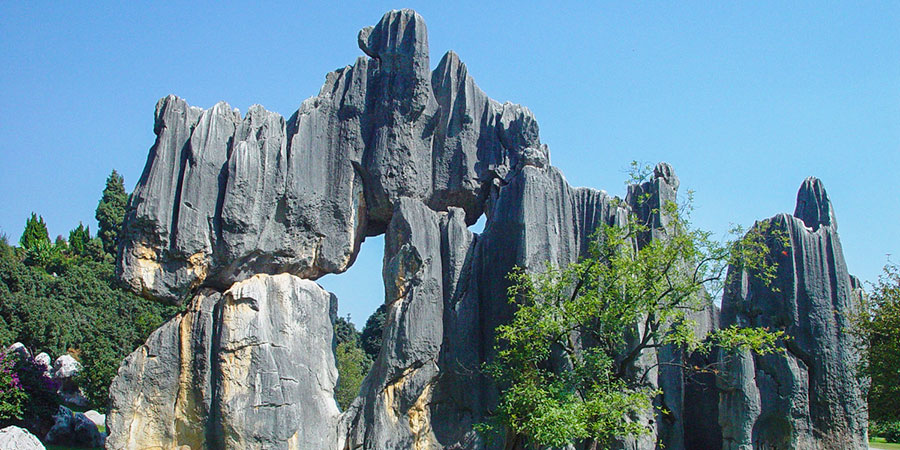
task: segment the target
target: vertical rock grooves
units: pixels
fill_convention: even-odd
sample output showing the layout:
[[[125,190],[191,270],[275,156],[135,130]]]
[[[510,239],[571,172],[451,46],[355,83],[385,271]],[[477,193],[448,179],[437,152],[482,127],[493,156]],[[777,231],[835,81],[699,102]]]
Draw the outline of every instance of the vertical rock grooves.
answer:
[[[862,387],[853,370],[857,362],[848,316],[856,297],[854,285],[844,260],[833,209],[821,181],[808,177],[799,189],[794,217],[782,213],[768,220],[773,230],[787,236],[789,247],[772,244],[771,251],[779,264],[776,281],[767,287],[753,274],[730,269],[728,286],[723,299],[722,325],[762,326],[785,331],[790,336],[784,353],[762,356],[741,355],[727,364],[727,378],[719,384],[722,391],[719,414],[723,429],[724,448],[864,449],[868,447],[866,436],[867,413]]]
[[[412,10],[397,10],[359,32],[357,42],[363,53],[353,64],[329,73],[318,95],[303,102],[289,120],[256,104],[243,116],[224,102],[203,111],[172,95],[159,101],[155,113],[155,141],[127,211],[116,275],[132,290],[162,301],[186,304],[186,310],[154,332],[145,344],[124,361],[111,388],[108,448],[482,449],[506,448],[506,442],[486,442],[472,428],[490,415],[498,399],[497,389],[480,369],[494,355],[495,328],[511,319],[515,307],[507,301],[508,274],[515,265],[535,272],[548,263],[563,265],[587,256],[591,235],[604,225],[622,226],[632,214],[658,229],[668,225],[657,209],[675,198],[680,183],[671,166],[661,162],[647,182],[629,187],[625,201],[591,188],[572,188],[551,162],[534,117],[526,107],[492,100],[478,87],[457,54],[448,51],[431,71],[425,20]],[[723,305],[722,323],[784,328],[794,337],[785,354],[762,357],[743,355],[728,360],[728,378],[690,382],[680,370],[656,364],[682,356],[674,347],[648,351],[634,361],[634,372],[648,370],[648,383],[663,390],[655,404],[672,412],[664,417],[649,410],[638,419],[652,425],[653,435],[620,443],[622,448],[742,448],[833,448],[843,438],[857,448],[865,435],[865,406],[847,367],[853,362],[842,327],[854,288],[843,261],[833,210],[821,182],[809,178],[800,190],[795,217],[781,215],[769,220],[792,239],[780,261],[777,289],[765,290],[751,274],[733,271]],[[337,300],[312,281],[325,274],[343,272],[353,263],[364,237],[386,234],[383,276],[388,310],[381,351],[352,405],[341,414],[333,398],[336,379],[333,329]],[[719,311],[711,304],[696,317],[702,335],[718,327]],[[484,213],[488,219],[480,236],[467,229]],[[638,240],[640,245],[658,236],[652,230]],[[718,408],[719,421],[709,420]]]

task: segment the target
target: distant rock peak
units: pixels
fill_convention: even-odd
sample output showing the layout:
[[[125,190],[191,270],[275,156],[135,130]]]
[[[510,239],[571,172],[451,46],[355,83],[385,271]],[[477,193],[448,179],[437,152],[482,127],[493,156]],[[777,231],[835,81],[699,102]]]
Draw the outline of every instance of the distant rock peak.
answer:
[[[837,228],[837,220],[831,203],[822,181],[814,177],[808,177],[803,182],[798,192],[795,210],[793,215],[803,221],[806,225],[814,230],[821,226],[829,226],[836,230]]]

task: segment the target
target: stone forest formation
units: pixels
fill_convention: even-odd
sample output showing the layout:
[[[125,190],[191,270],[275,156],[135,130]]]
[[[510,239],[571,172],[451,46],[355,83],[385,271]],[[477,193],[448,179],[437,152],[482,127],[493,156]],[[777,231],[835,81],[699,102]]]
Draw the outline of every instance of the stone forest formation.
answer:
[[[110,389],[107,448],[438,449],[506,448],[507,443],[486,441],[473,429],[497,401],[497,388],[479,369],[494,353],[494,328],[512,317],[506,274],[515,266],[537,271],[547,262],[563,265],[585,256],[590,234],[604,224],[619,224],[627,214],[654,214],[633,204],[636,193],[648,193],[655,204],[674,200],[680,184],[672,167],[660,162],[647,182],[629,187],[629,196],[621,203],[601,190],[571,187],[549,160],[549,149],[541,143],[536,119],[526,107],[492,100],[478,87],[457,54],[448,51],[432,71],[425,22],[415,11],[400,9],[358,32],[358,44],[363,53],[353,64],[329,73],[318,95],[305,101],[289,119],[255,105],[243,116],[224,102],[204,111],[172,95],[158,101],[155,112],[155,140],[125,220],[116,274],[130,289],[160,301],[184,305],[185,310],[152,333],[147,342],[124,361]],[[791,337],[784,352],[762,356],[745,353],[726,364],[727,378],[689,380],[680,369],[654,370],[650,382],[663,390],[657,401],[671,413],[652,421],[653,435],[621,442],[624,449],[725,448],[867,449],[867,410],[861,386],[850,369],[855,363],[845,316],[859,292],[859,282],[847,272],[834,211],[821,181],[811,177],[801,183],[794,215],[779,214],[768,220],[788,237],[791,252],[779,253],[776,280],[770,287],[734,267],[720,309],[711,303],[698,320],[701,334],[726,325],[782,327]],[[352,265],[365,237],[385,234],[383,278],[388,311],[381,351],[351,406],[340,412],[333,396],[337,379],[333,331],[338,299],[313,281],[324,274],[344,272]],[[468,229],[484,213],[487,225],[479,235]],[[649,350],[644,359],[664,358],[665,348]]]

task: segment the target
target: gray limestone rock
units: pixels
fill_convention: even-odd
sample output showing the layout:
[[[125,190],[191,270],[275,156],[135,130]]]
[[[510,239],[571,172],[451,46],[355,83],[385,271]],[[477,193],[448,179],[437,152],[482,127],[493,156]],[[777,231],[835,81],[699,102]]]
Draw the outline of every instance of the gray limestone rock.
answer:
[[[147,296],[178,304],[204,285],[220,290],[257,273],[290,273],[309,279],[344,271],[352,264],[364,236],[383,233],[400,197],[420,199],[437,211],[459,206],[466,211],[466,223],[474,223],[482,212],[488,190],[522,165],[548,166],[548,148],[540,144],[537,123],[528,108],[491,101],[476,85],[456,55],[448,52],[434,72],[430,71],[425,21],[412,10],[389,11],[377,25],[360,31],[360,48],[372,58],[359,58],[354,65],[329,73],[319,95],[305,101],[289,120],[254,105],[243,118],[224,102],[204,111],[187,105],[185,101],[171,95],[158,103],[155,117],[157,138],[126,214],[118,275],[130,288]]]
[[[36,364],[39,364],[45,367],[48,374],[52,366],[51,357],[46,352],[41,352],[35,356],[34,360]]]
[[[635,244],[658,238],[669,222],[659,210],[675,199],[680,182],[669,164],[659,163],[648,182],[630,186],[624,202],[595,189],[571,187],[550,161],[549,149],[540,142],[538,123],[527,107],[491,100],[476,84],[455,52],[447,52],[432,72],[426,30],[424,19],[412,10],[396,10],[360,32],[356,40],[363,54],[351,65],[329,73],[318,95],[303,102],[289,120],[256,104],[243,116],[223,102],[203,111],[172,95],[158,102],[155,117],[156,140],[126,214],[116,274],[135,292],[173,303],[188,301],[187,310],[161,327],[124,362],[111,388],[108,448],[176,447],[247,448],[503,448],[504,442],[486,442],[472,429],[497,405],[498,389],[479,369],[494,356],[495,328],[511,319],[515,306],[507,301],[508,274],[514,266],[538,272],[548,263],[563,265],[587,256],[593,233],[604,225],[623,226],[631,213],[652,227]],[[795,242],[779,276],[780,293],[764,291],[746,275],[730,285],[723,322],[787,327],[799,336],[785,357],[756,358],[745,354],[730,362],[731,377],[716,388],[714,380],[689,381],[679,369],[655,364],[685,357],[671,346],[645,352],[634,363],[634,372],[648,369],[650,386],[664,389],[655,404],[672,412],[663,417],[650,411],[636,419],[652,424],[653,435],[619,443],[628,449],[715,447],[738,448],[753,439],[781,446],[786,423],[799,446],[865,434],[865,406],[831,394],[859,395],[849,375],[846,339],[838,330],[851,283],[843,264],[833,211],[820,181],[809,179],[798,196],[797,219],[781,215],[772,220]],[[336,300],[311,281],[327,273],[342,273],[353,263],[364,237],[386,233],[383,274],[387,315],[381,351],[352,405],[340,415],[332,395],[336,376],[332,331]],[[696,316],[700,335],[718,327],[718,312],[713,304]],[[480,236],[468,229],[484,213],[488,219]],[[643,333],[637,325],[627,338],[639,339]],[[718,388],[723,392],[720,404],[711,398]],[[769,411],[791,411],[788,420]],[[565,361],[553,361],[554,367],[565,371]],[[719,409],[721,423],[709,419]]]
[[[94,448],[103,447],[105,438],[99,431],[96,425],[82,413],[74,413],[69,409],[64,406],[60,406],[57,412],[53,417],[54,422],[51,428],[47,433],[43,440],[49,444]]]
[[[44,450],[45,446],[40,441],[37,437],[32,434],[26,429],[15,426],[8,426],[0,430],[0,450]]]
[[[778,449],[866,449],[867,408],[861,385],[853,372],[858,361],[847,313],[852,310],[857,296],[852,278],[848,273],[835,225],[834,213],[821,182],[811,177],[801,185],[795,216],[780,214],[767,221],[775,232],[783,233],[790,245],[770,244],[770,250],[778,265],[776,279],[768,287],[752,272],[730,269],[728,285],[723,300],[722,325],[759,326],[785,331],[789,338],[782,353],[760,356],[747,354],[723,355],[728,371],[718,384],[721,391],[719,414],[725,449],[773,448]]]
[[[188,446],[192,448],[326,448],[336,441],[335,429],[338,412],[333,393],[337,375],[334,362],[332,325],[336,312],[336,299],[313,282],[287,274],[273,276],[259,275],[234,285],[223,294],[208,290],[201,292],[190,304],[187,311],[174,318],[153,333],[145,344],[126,359],[110,389],[111,408],[107,421],[109,428],[108,449]]]
[[[6,353],[9,354],[15,353],[25,358],[31,357],[31,352],[25,345],[20,342],[16,342],[11,345],[6,349]]]

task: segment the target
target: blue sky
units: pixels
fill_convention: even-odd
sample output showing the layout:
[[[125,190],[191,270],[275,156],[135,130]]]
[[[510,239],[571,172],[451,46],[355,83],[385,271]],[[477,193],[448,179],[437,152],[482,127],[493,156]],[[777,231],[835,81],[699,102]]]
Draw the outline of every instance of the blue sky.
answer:
[[[678,2],[577,3],[480,2],[386,3],[283,2],[266,4],[195,2],[166,5],[143,3],[0,2],[0,171],[0,230],[16,242],[31,210],[44,216],[52,235],[66,234],[81,221],[95,229],[94,211],[106,177],[113,168],[124,174],[128,190],[135,186],[153,141],[152,124],[155,101],[171,92],[204,109],[223,99],[243,111],[257,102],[288,117],[304,99],[317,94],[327,72],[352,62],[360,55],[355,34],[391,8],[413,7],[428,23],[433,67],[446,50],[456,50],[477,82],[494,99],[525,104],[535,113],[554,165],[561,168],[571,183],[623,194],[628,161],[673,163],[685,189],[695,190],[695,224],[722,233],[733,223],[748,225],[779,212],[792,212],[797,188],[807,175],[822,178],[837,212],[843,246],[851,272],[873,281],[889,254],[900,260],[900,198],[896,183],[900,161],[900,2]],[[339,294],[341,315],[350,313],[359,326],[381,300],[380,265],[382,240],[368,240],[357,264],[347,275],[323,277],[322,283]]]

